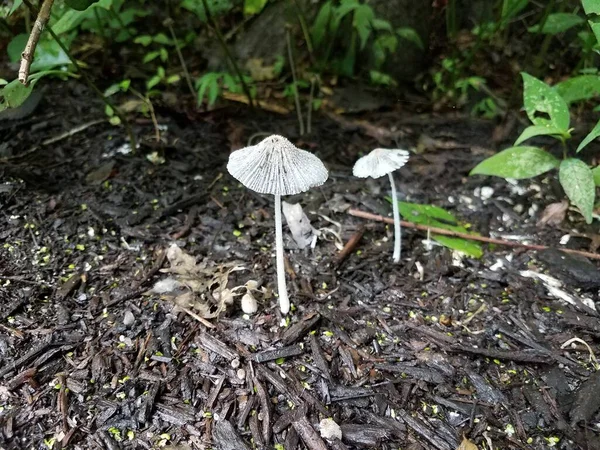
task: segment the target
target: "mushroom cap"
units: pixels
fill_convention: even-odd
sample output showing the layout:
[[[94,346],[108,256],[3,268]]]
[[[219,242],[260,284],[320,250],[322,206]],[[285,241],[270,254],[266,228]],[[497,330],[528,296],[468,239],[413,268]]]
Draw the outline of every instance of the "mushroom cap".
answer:
[[[409,151],[398,149],[386,149],[378,148],[373,150],[368,154],[358,159],[353,168],[353,172],[354,176],[362,178],[370,177],[375,178],[379,178],[400,168],[405,165],[409,158]]]
[[[231,153],[227,167],[230,174],[248,188],[262,194],[285,195],[292,195],[304,192],[313,187],[322,185],[328,179],[328,171],[318,157],[293,145],[287,138],[277,135],[273,135],[266,138],[258,144],[240,149]]]

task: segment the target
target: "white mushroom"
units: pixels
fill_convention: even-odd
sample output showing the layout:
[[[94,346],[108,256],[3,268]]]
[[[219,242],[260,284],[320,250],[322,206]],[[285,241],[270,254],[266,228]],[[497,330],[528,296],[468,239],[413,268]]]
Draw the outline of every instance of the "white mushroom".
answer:
[[[241,305],[242,311],[246,314],[251,315],[256,313],[258,308],[256,299],[250,292],[246,292],[248,293],[244,294],[241,300]]]
[[[395,231],[395,240],[393,257],[393,261],[397,264],[400,260],[401,252],[401,227],[395,183],[391,173],[405,165],[409,158],[409,154],[406,150],[394,149],[385,149],[377,148],[359,159],[355,164],[353,170],[354,176],[362,178],[370,177],[375,178],[379,178],[387,174],[391,183],[392,193],[392,201]]]
[[[306,191],[313,187],[321,185],[328,179],[328,172],[319,158],[312,154],[296,147],[286,138],[276,135],[271,135],[256,145],[243,148],[231,153],[227,167],[230,174],[248,188],[262,194],[271,194],[275,196],[276,248],[278,289],[281,312],[286,315],[289,311],[290,305],[286,287],[283,248],[281,208],[281,196],[298,194]]]

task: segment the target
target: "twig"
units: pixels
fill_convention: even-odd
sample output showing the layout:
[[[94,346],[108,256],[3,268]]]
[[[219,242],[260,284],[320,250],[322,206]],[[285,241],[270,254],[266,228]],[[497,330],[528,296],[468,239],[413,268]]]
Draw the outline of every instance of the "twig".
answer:
[[[440,228],[417,224],[405,221],[400,221],[403,227],[425,231],[430,231],[431,233],[460,238],[470,240],[511,247],[522,248],[530,250],[546,250],[552,248],[544,245],[528,244],[520,243],[471,234],[452,231]],[[348,214],[356,217],[393,224],[393,219],[370,213],[356,209],[349,209]],[[568,253],[583,256],[592,259],[600,260],[600,254],[577,250],[560,248],[559,250]]]
[[[95,125],[106,122],[106,119],[97,119],[75,127],[58,135],[48,138],[43,141],[38,145],[29,149],[26,151],[17,155],[12,156],[3,158],[0,158],[0,163],[8,162],[14,160],[21,159],[34,153],[44,146],[51,145],[80,133]]]
[[[243,90],[248,99],[248,103],[252,109],[254,105],[250,91],[232,54],[228,46],[220,29],[218,24],[212,15],[209,8],[207,0],[202,0],[202,2],[207,20],[211,25],[218,39],[221,46],[225,52],[239,80]]]
[[[313,103],[315,87],[316,83],[315,84],[315,79],[314,75],[311,79],[311,84],[308,102],[307,107],[307,112],[306,129],[308,134],[311,134],[312,128],[312,117]]]
[[[77,61],[72,55],[67,47],[63,43],[52,29],[51,27],[48,27],[48,31],[59,46],[65,53],[75,68],[77,73],[79,73],[84,81],[97,95],[104,103],[104,104],[112,109],[119,118],[124,126],[132,147],[134,152],[137,146],[135,136],[128,121],[121,111],[108,99],[92,81],[85,71],[83,71]],[[24,3],[32,13],[36,13],[37,10],[30,0],[23,0]]]
[[[215,328],[215,325],[214,325],[194,312],[188,308],[180,306],[178,306],[178,308],[208,328]]]
[[[23,85],[27,86],[31,65],[33,61],[36,48],[40,38],[41,34],[45,27],[50,17],[51,10],[54,0],[44,0],[42,4],[24,50],[21,56],[21,61],[18,78]]]
[[[340,252],[335,256],[335,264],[338,266],[343,262],[356,247],[362,238],[365,231],[365,227],[363,225],[359,230],[355,232],[344,246]]]
[[[312,65],[315,65],[316,60],[315,60],[313,47],[311,38],[306,18],[304,12],[299,3],[298,0],[292,0],[297,10],[298,17],[306,43],[309,56]]]
[[[187,65],[181,51],[178,40],[175,34],[172,24],[173,24],[173,20],[170,17],[165,20],[165,23],[169,29],[172,38],[175,44],[176,51],[181,64],[188,87],[193,98],[196,96],[196,92],[195,92],[191,78],[188,70]]]
[[[292,74],[294,96],[299,126],[299,131],[300,135],[304,135],[305,131],[300,102],[298,88],[296,72],[295,65],[293,57],[291,41],[289,27],[286,31],[286,38],[288,54],[289,62]]]

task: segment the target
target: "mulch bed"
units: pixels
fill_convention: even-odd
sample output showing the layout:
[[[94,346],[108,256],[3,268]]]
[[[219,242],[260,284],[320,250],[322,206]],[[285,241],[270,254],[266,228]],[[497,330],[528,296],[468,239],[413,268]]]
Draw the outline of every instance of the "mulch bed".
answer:
[[[544,206],[561,199],[559,190],[539,178],[514,184],[495,179],[467,178],[468,170],[492,151],[493,124],[457,117],[409,118],[397,112],[369,116],[375,129],[317,116],[310,136],[298,137],[294,118],[232,108],[192,116],[160,109],[161,142],[156,144],[151,121],[138,121],[134,127],[143,144],[135,153],[128,152],[122,130],[103,122],[15,159],[45,140],[101,118],[102,110],[79,85],[49,90],[33,116],[0,123],[4,161],[0,191],[0,444],[7,449],[52,448],[94,449],[207,448],[230,449],[451,449],[470,449],[468,441],[485,449],[600,449],[600,374],[595,356],[600,354],[600,331],[597,265],[551,251],[539,253],[505,248],[487,249],[482,259],[462,257],[441,246],[430,246],[423,232],[404,230],[402,265],[391,264],[393,230],[380,223],[368,223],[345,213],[350,206],[389,216],[387,179],[365,181],[352,178],[350,168],[360,152],[385,144],[414,147],[425,139],[431,149],[415,155],[397,175],[399,193],[405,201],[443,206],[478,232],[558,247],[562,235],[572,234],[567,246],[587,251],[594,228],[585,228],[576,212],[569,212],[562,228],[535,227]],[[321,236],[315,249],[298,250],[286,235],[288,284],[294,308],[286,323],[278,311],[275,289],[272,199],[247,191],[225,172],[229,152],[260,132],[284,134],[322,158],[330,170],[330,179],[323,187],[285,201],[300,204]],[[225,285],[230,289],[253,280],[263,287],[256,316],[243,317],[238,298],[209,327],[176,306],[172,293],[154,294],[154,283],[169,277],[167,250],[173,243],[194,258],[208,278],[234,265],[245,269],[226,273]],[[329,417],[341,427],[341,439],[321,437]],[[340,260],[340,246],[356,237],[357,244]],[[537,273],[562,282],[553,292]],[[377,136],[377,130],[388,129],[396,123],[395,135]],[[493,196],[481,196],[482,185],[493,189]]]

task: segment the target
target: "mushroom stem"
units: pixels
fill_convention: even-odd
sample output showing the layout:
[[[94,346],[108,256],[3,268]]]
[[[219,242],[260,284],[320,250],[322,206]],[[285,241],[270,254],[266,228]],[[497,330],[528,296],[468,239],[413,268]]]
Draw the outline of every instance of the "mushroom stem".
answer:
[[[280,307],[282,314],[287,314],[290,308],[290,304],[287,291],[285,276],[285,270],[283,248],[282,223],[281,195],[275,195],[275,204],[276,248],[276,263],[278,287],[278,291]]]
[[[393,259],[394,263],[398,263],[400,261],[401,251],[401,226],[398,203],[397,196],[394,179],[391,171],[388,175],[391,184],[392,196],[393,215],[394,221],[394,229],[395,239],[394,246]]]

